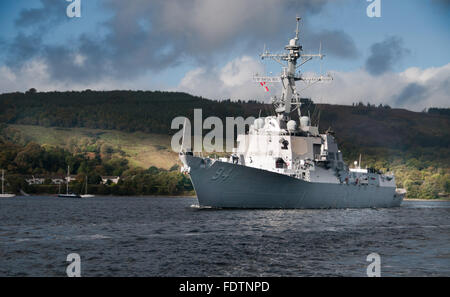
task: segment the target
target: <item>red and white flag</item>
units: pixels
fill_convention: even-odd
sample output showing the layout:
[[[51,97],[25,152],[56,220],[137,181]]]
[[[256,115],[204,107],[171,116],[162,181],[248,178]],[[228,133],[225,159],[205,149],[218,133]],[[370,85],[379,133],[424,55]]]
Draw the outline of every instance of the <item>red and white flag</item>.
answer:
[[[260,82],[261,86],[264,87],[266,92],[270,92],[269,91],[268,87],[267,87],[265,82]]]

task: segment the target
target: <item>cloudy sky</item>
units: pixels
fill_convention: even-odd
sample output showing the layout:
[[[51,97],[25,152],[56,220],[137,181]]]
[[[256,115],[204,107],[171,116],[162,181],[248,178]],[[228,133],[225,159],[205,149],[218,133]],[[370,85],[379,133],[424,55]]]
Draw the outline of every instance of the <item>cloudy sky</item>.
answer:
[[[141,90],[178,90],[213,99],[254,99],[267,101],[280,90],[276,85],[270,87],[269,93],[251,80],[253,73],[270,73],[277,74],[280,70],[276,63],[258,59],[264,47],[274,52],[280,51],[294,34],[296,14],[302,16],[301,41],[306,54],[317,52],[321,43],[326,59],[309,62],[302,70],[306,73],[330,73],[334,78],[334,82],[309,86],[298,84],[303,96],[310,96],[317,102],[348,104],[359,101],[390,105],[419,111],[426,107],[450,107],[450,0],[381,0],[381,18],[369,18],[366,13],[368,0],[81,0],[81,18],[69,18],[65,13],[70,2],[63,0],[1,0],[0,8],[0,93],[23,91],[33,87],[40,91],[93,89],[100,90],[122,89]]]

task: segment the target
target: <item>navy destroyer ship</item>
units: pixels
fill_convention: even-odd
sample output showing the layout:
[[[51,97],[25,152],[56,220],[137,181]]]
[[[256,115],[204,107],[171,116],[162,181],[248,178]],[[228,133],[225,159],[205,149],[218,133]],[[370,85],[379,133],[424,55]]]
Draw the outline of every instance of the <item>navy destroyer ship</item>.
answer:
[[[304,54],[302,47],[299,43],[299,19],[297,16],[297,27],[294,38],[285,47],[286,52],[282,54],[273,54],[265,50],[260,58],[270,58],[284,65],[280,76],[276,77],[254,76],[255,82],[280,82],[282,88],[281,97],[271,97],[277,115],[257,118],[249,128],[248,133],[237,136],[237,146],[229,157],[216,159],[194,154],[189,148],[181,146],[179,157],[183,164],[182,171],[189,174],[201,207],[228,208],[372,208],[399,207],[405,194],[404,189],[396,189],[394,174],[383,174],[375,170],[361,168],[360,164],[355,164],[355,168],[350,168],[345,164],[333,132],[329,130],[321,135],[317,126],[312,125],[310,117],[302,113],[299,93],[296,88],[295,81],[314,82],[332,80],[331,76],[306,77],[297,69],[315,57],[322,59],[322,54]],[[297,110],[298,121],[291,119],[291,114]]]

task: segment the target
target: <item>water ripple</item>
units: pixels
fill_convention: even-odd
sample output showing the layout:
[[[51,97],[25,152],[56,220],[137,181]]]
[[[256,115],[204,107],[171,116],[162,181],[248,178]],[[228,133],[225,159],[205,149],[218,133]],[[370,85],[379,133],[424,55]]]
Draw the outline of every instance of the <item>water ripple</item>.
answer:
[[[385,209],[300,210],[233,210],[207,209],[198,206],[196,199],[185,198],[100,197],[83,200],[63,200],[51,197],[20,197],[0,200],[0,276],[64,276],[67,265],[66,258],[69,253],[79,253],[82,259],[82,276],[365,276],[368,253],[377,252],[382,258],[382,276],[450,276],[450,202],[405,201],[401,208]]]

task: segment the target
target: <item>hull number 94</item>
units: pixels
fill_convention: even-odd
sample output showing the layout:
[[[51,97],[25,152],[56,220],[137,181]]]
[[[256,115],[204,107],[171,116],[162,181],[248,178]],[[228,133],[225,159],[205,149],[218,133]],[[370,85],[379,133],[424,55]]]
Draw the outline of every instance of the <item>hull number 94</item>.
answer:
[[[221,167],[217,169],[215,173],[211,178],[213,180],[221,180],[223,181],[227,179],[231,175],[233,168],[225,169],[222,167]]]

